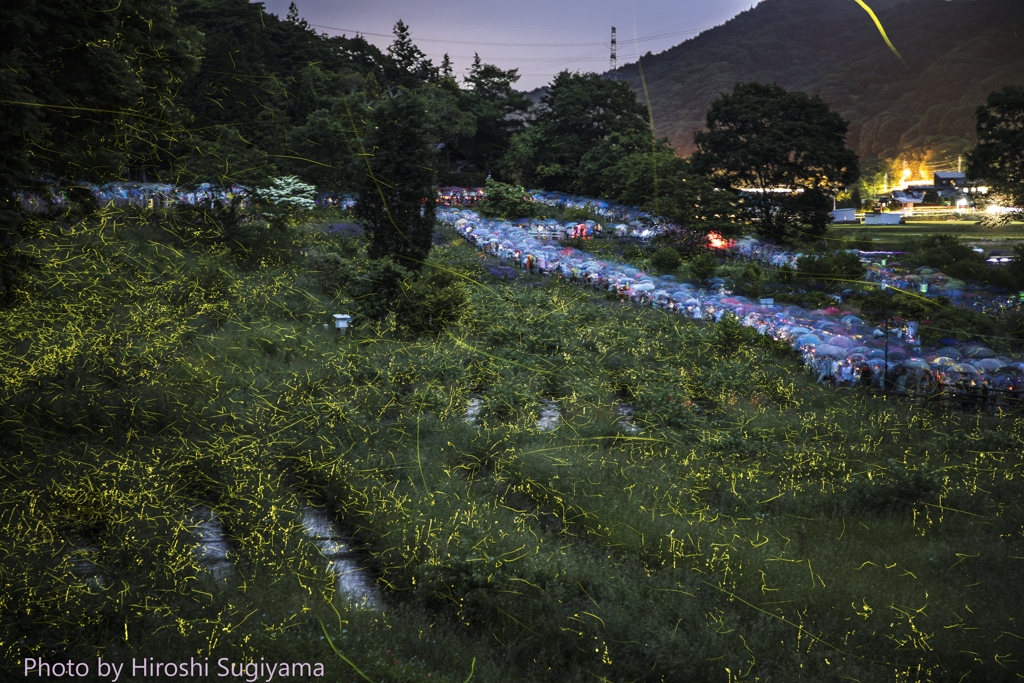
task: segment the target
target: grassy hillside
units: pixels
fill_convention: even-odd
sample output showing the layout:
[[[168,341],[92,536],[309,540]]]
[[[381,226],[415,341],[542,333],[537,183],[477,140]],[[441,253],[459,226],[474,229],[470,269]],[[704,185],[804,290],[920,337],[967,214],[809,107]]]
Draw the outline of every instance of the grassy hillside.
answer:
[[[219,224],[193,217],[105,211],[93,218],[40,222],[30,247],[41,267],[33,287],[0,325],[0,668],[20,678],[22,658],[188,661],[188,657],[326,663],[325,681],[375,681],[1011,681],[1023,674],[1024,594],[1016,582],[1024,556],[1023,421],[1013,416],[962,416],[850,391],[824,392],[802,373],[792,352],[733,324],[706,326],[658,311],[622,306],[548,279],[492,280],[476,251],[442,232],[431,264],[461,274],[470,294],[463,320],[437,336],[412,337],[385,323],[340,339],[320,326],[326,315],[352,307],[346,294],[326,295],[303,253],[334,252],[351,271],[364,264],[360,238],[327,235],[314,223],[294,227],[260,250],[227,252]],[[325,506],[358,541],[383,593],[382,611],[347,606],[295,516],[304,502]],[[187,511],[205,505],[222,518],[233,544],[233,568],[220,582],[197,559]],[[546,400],[557,403],[563,422],[544,433],[535,424]],[[74,569],[76,552],[99,566],[102,580]],[[483,400],[477,426],[462,420],[472,395]],[[619,417],[620,401],[634,405],[637,432]]]
[[[684,155],[692,152],[692,132],[701,128],[709,103],[738,82],[757,81],[820,95],[851,123],[848,145],[863,158],[891,158],[908,151],[919,157],[932,150],[931,162],[947,169],[956,167],[956,155],[975,144],[973,112],[989,93],[1010,84],[1024,84],[1024,5],[1016,0],[874,0],[870,2],[905,64],[889,50],[867,13],[852,0],[766,0],[722,25],[657,55],[641,59],[659,135],[668,135]],[[639,71],[634,63],[619,70],[643,99]]]

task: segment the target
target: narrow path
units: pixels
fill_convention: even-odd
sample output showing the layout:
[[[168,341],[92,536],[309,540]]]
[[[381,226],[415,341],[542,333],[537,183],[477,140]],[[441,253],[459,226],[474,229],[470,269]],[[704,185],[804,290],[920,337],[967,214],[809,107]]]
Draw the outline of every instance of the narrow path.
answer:
[[[307,534],[320,551],[337,580],[337,589],[342,596],[354,605],[367,609],[378,610],[382,608],[382,594],[365,569],[361,567],[351,548],[350,538],[343,534],[324,509],[305,506],[300,509],[300,521]]]
[[[234,564],[230,558],[232,551],[231,543],[226,535],[224,525],[213,511],[205,507],[198,507],[188,515],[187,521],[192,528],[192,532],[197,542],[195,550],[199,562],[212,573],[217,580],[226,580],[230,574]]]

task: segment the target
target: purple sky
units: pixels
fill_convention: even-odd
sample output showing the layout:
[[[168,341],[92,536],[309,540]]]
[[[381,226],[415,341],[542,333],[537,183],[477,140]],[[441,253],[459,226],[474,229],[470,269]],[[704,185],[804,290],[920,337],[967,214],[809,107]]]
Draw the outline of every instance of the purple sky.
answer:
[[[649,51],[658,53],[727,20],[760,0],[515,0],[508,2],[473,0],[295,0],[300,15],[321,32],[333,35],[361,33],[372,43],[383,49],[391,42],[393,25],[399,18],[409,25],[414,42],[437,65],[445,52],[451,56],[458,77],[466,71],[476,51],[484,61],[505,69],[518,68],[521,78],[516,87],[526,91],[547,84],[560,70],[605,72],[609,67],[610,27],[618,27],[618,61],[620,66]],[[282,17],[286,14],[290,0],[265,0],[267,10]]]

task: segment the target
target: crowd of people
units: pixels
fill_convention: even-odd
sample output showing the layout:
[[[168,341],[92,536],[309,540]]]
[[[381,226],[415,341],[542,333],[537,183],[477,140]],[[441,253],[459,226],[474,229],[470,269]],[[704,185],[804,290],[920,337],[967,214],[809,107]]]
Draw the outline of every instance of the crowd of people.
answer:
[[[647,305],[700,321],[717,322],[730,315],[743,325],[789,343],[801,352],[809,372],[822,384],[838,387],[863,387],[876,392],[921,398],[935,397],[952,407],[995,410],[1021,404],[1021,390],[1024,385],[1024,358],[998,353],[981,345],[944,338],[945,348],[921,348],[915,322],[885,332],[863,321],[854,311],[832,308],[813,310],[733,295],[725,279],[679,282],[673,275],[651,276],[630,265],[597,258],[584,251],[562,246],[559,241],[609,235],[646,240],[672,226],[636,208],[555,192],[532,192],[531,200],[561,209],[583,209],[607,222],[607,228],[593,220],[522,219],[510,222],[485,219],[468,209],[485,196],[481,188],[438,188],[438,216],[483,251],[532,273],[556,276],[639,305]],[[995,316],[1021,311],[1021,298],[946,276],[936,269],[903,267],[896,254],[867,254],[865,280],[887,287],[918,291],[925,296],[946,296],[955,304]],[[162,208],[174,205],[226,205],[252,201],[251,191],[238,185],[226,188],[203,185],[188,191],[154,183],[117,183],[90,188],[97,203]],[[716,245],[731,255],[775,268],[794,267],[801,255],[748,236]],[[26,193],[18,196],[27,211],[62,205],[70,201],[65,189],[40,194]],[[357,199],[351,195],[324,193],[317,198],[317,205],[351,209]]]
[[[862,388],[875,394],[889,394],[924,401],[938,401],[944,406],[961,410],[975,410],[989,412],[1024,408],[1024,386],[1019,373],[1000,373],[972,375],[968,373],[944,372],[921,366],[894,365],[890,367],[825,358],[815,358],[811,353],[804,353],[805,368],[819,385],[838,388]]]
[[[543,221],[511,222],[485,219],[470,210],[442,210],[438,217],[483,251],[535,274],[559,277],[576,284],[611,293],[623,300],[654,307],[700,321],[719,322],[727,315],[758,332],[786,342],[801,352],[807,368],[821,383],[839,387],[864,386],[873,391],[917,398],[934,398],[951,407],[998,410],[1020,405],[1024,376],[1024,358],[999,353],[981,344],[945,338],[942,347],[922,347],[916,323],[910,322],[883,330],[863,320],[856,312],[835,307],[813,310],[733,295],[726,280],[714,278],[701,282],[682,282],[671,275],[652,276],[626,264],[598,258],[580,249],[565,247],[539,229]],[[763,245],[762,252],[770,258],[790,258],[785,252]]]

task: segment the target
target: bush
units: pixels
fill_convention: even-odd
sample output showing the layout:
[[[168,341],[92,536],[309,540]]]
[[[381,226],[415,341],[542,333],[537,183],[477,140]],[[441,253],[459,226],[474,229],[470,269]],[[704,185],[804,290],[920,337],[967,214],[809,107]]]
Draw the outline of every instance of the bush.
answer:
[[[737,278],[737,286],[743,291],[744,295],[753,298],[759,298],[761,293],[761,285],[762,273],[759,265],[755,263],[751,263],[744,267]]]
[[[994,331],[994,320],[989,316],[962,308],[951,306],[946,299],[946,305],[931,313],[928,319],[921,321],[920,332],[920,337],[925,344],[936,344],[942,337],[953,337],[961,339],[973,339],[992,335]]]
[[[1024,212],[1017,212],[1015,213],[987,214],[978,221],[978,227],[983,228],[996,228],[1008,226],[1015,221],[1020,221],[1024,220]]]
[[[678,252],[674,249],[670,247],[663,247],[655,252],[651,259],[651,264],[660,271],[667,272],[675,271],[681,265],[682,260]]]
[[[311,253],[307,260],[307,268],[313,275],[319,291],[328,296],[334,297],[348,285],[351,277],[351,264],[347,263],[339,254],[332,252],[327,253]]]
[[[844,284],[862,279],[865,274],[865,269],[857,255],[850,252],[839,252],[833,255],[823,256],[805,256],[797,260],[797,271],[801,279],[816,280],[830,286]]]
[[[953,277],[971,279],[984,279],[987,268],[983,255],[974,251],[951,234],[940,234],[927,237],[910,245],[911,254],[909,260],[918,265],[925,265],[936,268]]]
[[[458,321],[463,313],[467,299],[466,293],[461,281],[449,272],[432,268],[428,267],[416,277],[405,281],[403,295],[399,300],[396,310],[397,324],[402,328],[417,335],[440,332],[448,325]]]
[[[525,198],[526,192],[524,188],[494,181],[489,179],[486,183],[485,188],[486,198],[476,206],[481,216],[508,219],[535,216],[537,206]]]
[[[601,222],[602,218],[592,211],[584,207],[571,207],[564,210],[562,214],[562,221],[580,221],[593,220],[596,222]]]
[[[370,261],[367,270],[351,282],[346,292],[355,300],[356,310],[361,317],[371,321],[379,322],[385,320],[396,307],[403,294],[403,283],[409,276],[409,271],[386,258],[382,258]]]
[[[718,266],[718,259],[714,254],[708,251],[703,251],[689,261],[689,267],[691,276],[699,279],[708,279],[714,276]]]

